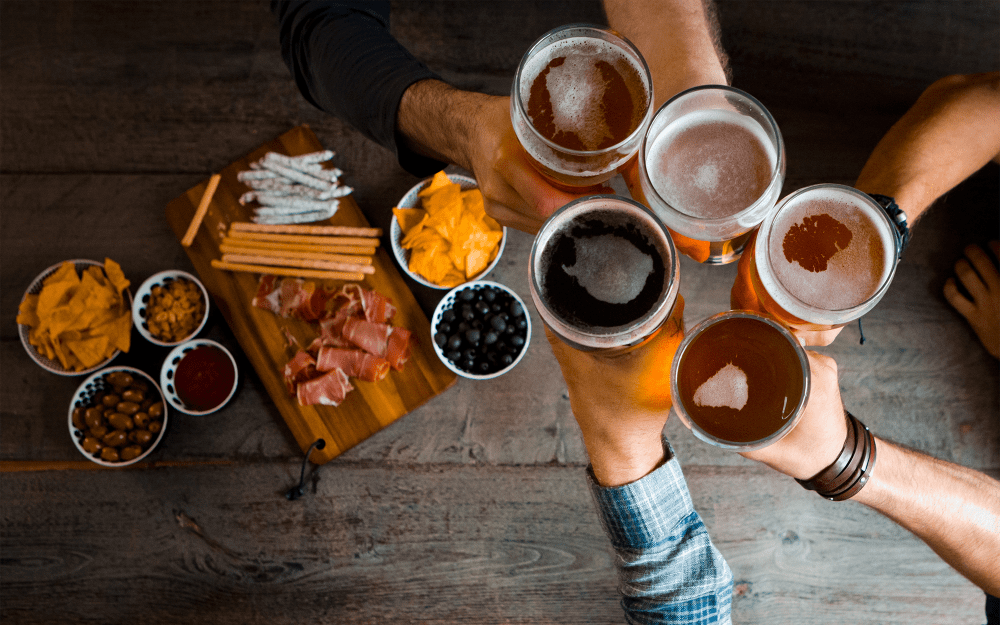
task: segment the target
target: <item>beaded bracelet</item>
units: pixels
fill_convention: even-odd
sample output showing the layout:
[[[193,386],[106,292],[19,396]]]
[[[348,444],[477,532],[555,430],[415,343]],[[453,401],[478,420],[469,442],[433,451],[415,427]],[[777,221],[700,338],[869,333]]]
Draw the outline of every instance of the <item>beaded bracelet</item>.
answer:
[[[845,411],[848,431],[844,446],[839,456],[831,465],[809,480],[796,480],[804,489],[816,491],[820,496],[833,501],[841,501],[851,498],[861,490],[870,478],[876,459],[876,446],[874,437],[868,428],[849,412]]]

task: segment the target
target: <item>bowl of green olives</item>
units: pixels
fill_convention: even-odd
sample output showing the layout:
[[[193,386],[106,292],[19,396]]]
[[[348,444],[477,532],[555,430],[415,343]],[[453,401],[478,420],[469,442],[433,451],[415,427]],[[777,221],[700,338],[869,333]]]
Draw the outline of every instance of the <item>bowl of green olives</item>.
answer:
[[[513,369],[526,353],[531,334],[530,318],[523,300],[509,287],[492,281],[475,281],[457,286],[446,294],[438,304],[431,319],[431,334],[435,352],[444,365],[457,374],[468,379],[483,380],[496,378]]]
[[[167,424],[167,409],[162,391],[150,375],[134,367],[118,366],[103,369],[90,375],[77,389],[70,404],[68,421],[71,438],[79,451],[91,461],[106,467],[122,467],[132,465],[146,458],[160,442]]]

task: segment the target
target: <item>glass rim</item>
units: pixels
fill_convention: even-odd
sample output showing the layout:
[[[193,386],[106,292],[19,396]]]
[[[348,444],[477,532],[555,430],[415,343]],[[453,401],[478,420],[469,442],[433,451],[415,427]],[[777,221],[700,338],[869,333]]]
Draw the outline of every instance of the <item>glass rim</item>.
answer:
[[[714,446],[729,450],[742,452],[751,451],[765,447],[779,441],[795,427],[804,412],[811,390],[811,372],[807,354],[802,344],[784,324],[765,315],[753,311],[736,309],[716,313],[698,323],[686,333],[675,353],[670,370],[670,385],[673,411],[696,437]],[[803,380],[803,390],[792,416],[779,428],[769,435],[754,441],[740,442],[728,441],[715,436],[704,430],[688,414],[684,408],[677,380],[683,357],[694,340],[710,327],[734,318],[751,319],[762,322],[779,332],[792,347],[800,362]]]
[[[738,223],[740,218],[762,209],[761,203],[770,195],[771,188],[778,181],[783,181],[785,151],[783,137],[777,124],[771,113],[762,103],[749,93],[728,85],[708,84],[689,88],[676,94],[659,107],[652,117],[649,127],[640,144],[638,155],[639,172],[644,193],[653,197],[658,205],[664,207],[669,215],[680,223],[710,227],[714,226],[721,227],[731,223]],[[709,218],[699,218],[682,211],[665,200],[652,184],[648,174],[646,165],[647,145],[650,139],[650,130],[657,117],[669,107],[697,93],[711,91],[733,94],[745,99],[763,114],[775,137],[775,161],[772,170],[769,184],[754,203],[742,210],[725,217]],[[753,229],[766,217],[766,211],[756,223],[734,236],[738,236]],[[681,233],[690,238],[713,241],[717,239],[700,239],[688,233]],[[717,240],[727,240],[734,237],[727,236]]]
[[[596,194],[574,199],[561,207],[548,218],[534,239],[529,256],[529,287],[534,306],[542,320],[560,339],[570,342],[580,349],[595,350],[630,346],[640,343],[669,319],[676,305],[679,293],[679,258],[670,233],[656,215],[649,208],[630,198],[618,195]],[[644,215],[651,229],[660,233],[669,258],[664,259],[665,286],[660,297],[649,311],[633,322],[614,327],[614,331],[598,333],[589,332],[573,326],[554,313],[548,310],[541,295],[542,291],[541,276],[535,269],[544,248],[559,229],[555,227],[546,229],[568,213],[585,211],[590,203],[601,203],[594,209],[614,212],[618,208],[607,203],[624,204]],[[638,339],[621,344],[622,339],[633,335]]]
[[[892,284],[899,257],[899,243],[893,223],[883,209],[867,194],[853,187],[837,183],[819,183],[796,190],[780,200],[760,225],[755,246],[753,261],[758,273],[765,274],[768,279],[779,291],[782,298],[788,298],[788,302],[775,300],[785,310],[786,302],[797,309],[784,311],[807,322],[822,325],[843,325],[859,318],[878,303]],[[821,308],[803,301],[789,290],[772,270],[770,263],[770,231],[782,210],[794,200],[807,193],[828,190],[842,192],[855,198],[870,208],[875,220],[888,231],[892,247],[892,259],[882,281],[872,294],[862,302],[854,306],[842,309]],[[761,280],[761,287],[768,288]],[[773,299],[774,294],[769,292]]]
[[[622,34],[608,27],[587,23],[573,23],[554,28],[541,36],[530,46],[523,56],[516,71],[512,87],[512,101],[520,114],[527,121],[526,125],[534,136],[550,149],[572,156],[584,157],[608,154],[635,140],[637,135],[644,134],[653,116],[654,93],[651,72],[643,56],[636,46]],[[521,79],[526,62],[535,53],[550,44],[570,36],[545,41],[561,32],[570,30],[593,31],[612,36],[624,44],[622,48],[634,54],[640,65],[640,74],[648,88],[649,94],[646,109],[641,122],[634,131],[621,141],[611,146],[597,150],[577,150],[561,146],[539,133],[527,113],[527,108],[523,102],[520,87]]]

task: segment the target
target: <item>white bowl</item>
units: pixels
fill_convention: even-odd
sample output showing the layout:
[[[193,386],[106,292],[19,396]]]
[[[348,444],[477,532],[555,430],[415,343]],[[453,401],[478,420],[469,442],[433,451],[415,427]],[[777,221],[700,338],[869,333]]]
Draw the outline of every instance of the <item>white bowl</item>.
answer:
[[[450,290],[438,304],[431,318],[431,334],[434,350],[441,362],[450,370],[462,377],[475,380],[486,380],[498,377],[513,369],[520,361],[528,350],[531,334],[531,319],[527,308],[524,302],[513,290],[506,286],[495,282],[487,281],[475,281],[462,284]],[[505,293],[520,305],[526,324],[524,331],[524,343],[510,364],[499,370],[481,374],[473,373],[459,367],[446,356],[446,351],[433,339],[438,332],[444,312],[455,307],[460,292],[470,289],[478,292],[488,287],[492,287]]]
[[[39,352],[29,341],[30,326],[18,324],[18,333],[23,346],[28,355],[40,366],[52,373],[65,376],[77,376],[90,374],[100,369],[108,364],[122,352],[116,350],[109,358],[92,367],[78,371],[65,369],[59,361],[50,359]],[[22,300],[29,294],[38,294],[42,289],[44,280],[60,268],[63,263],[61,262],[46,269],[35,278],[26,290]],[[103,263],[85,259],[75,259],[68,261],[74,263],[78,275],[89,266],[105,267]],[[129,307],[132,307],[132,297],[129,289],[125,289]]]
[[[164,346],[176,346],[196,336],[202,331],[206,324],[209,312],[209,299],[207,291],[201,281],[193,275],[187,272],[179,270],[166,270],[155,274],[142,283],[136,295],[132,308],[133,324],[144,338],[157,345]],[[198,325],[190,334],[176,341],[170,342],[164,341],[154,336],[149,330],[145,313],[154,286],[164,286],[173,281],[182,278],[194,283],[198,288],[202,296],[204,304],[204,312]]]
[[[91,374],[77,389],[70,403],[68,414],[68,422],[70,435],[77,449],[89,460],[103,466],[118,468],[132,465],[145,459],[158,445],[163,438],[167,426],[168,416],[168,409],[164,402],[161,428],[149,445],[140,455],[133,459],[125,461],[108,461],[101,458],[99,454],[95,456],[84,449],[82,443],[85,433],[74,426],[73,419],[73,410],[78,406],[87,407],[94,395],[102,391],[111,384],[104,379],[108,374],[119,371],[128,373],[135,378],[140,378],[149,385],[150,390],[154,390],[162,401],[164,397],[161,389],[149,375],[136,368],[124,366],[114,366]]]
[[[225,406],[232,398],[238,386],[239,376],[236,362],[230,351],[217,342],[207,339],[195,339],[176,346],[167,356],[162,365],[160,375],[160,385],[164,391],[165,399],[171,406],[180,411],[192,415],[205,415],[213,413]],[[177,368],[186,353],[200,346],[210,346],[219,349],[226,355],[233,368],[234,377],[232,387],[224,400],[219,404],[211,409],[199,411],[187,406],[178,395],[174,386],[174,379]]]
[[[402,248],[403,231],[394,213],[390,225],[390,240],[393,253],[397,263],[406,274],[419,283],[431,288],[443,290],[450,288],[433,283],[422,276],[409,270],[410,250]],[[400,208],[421,208],[421,203],[418,193],[431,183],[432,178],[427,178],[410,189],[396,205]],[[503,253],[507,237],[507,227],[502,226],[503,235],[500,241],[496,256],[485,269],[472,279],[465,282],[466,283],[484,278],[496,267]],[[448,174],[449,179],[453,182],[458,183],[463,191],[478,188],[476,181],[472,177],[456,174]]]

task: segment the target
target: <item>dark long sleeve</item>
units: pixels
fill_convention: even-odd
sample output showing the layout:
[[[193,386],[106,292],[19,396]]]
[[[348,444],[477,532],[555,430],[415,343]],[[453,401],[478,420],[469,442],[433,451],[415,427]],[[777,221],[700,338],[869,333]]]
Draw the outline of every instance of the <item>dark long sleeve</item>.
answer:
[[[406,89],[418,80],[441,78],[412,55],[389,33],[389,2],[339,2],[320,0],[272,0],[271,9],[278,19],[282,55],[304,97],[313,105],[343,120],[372,140],[395,153],[399,164],[407,171],[419,177],[427,176],[443,168],[445,163],[416,154],[404,146],[396,133],[396,121],[399,104]]]

